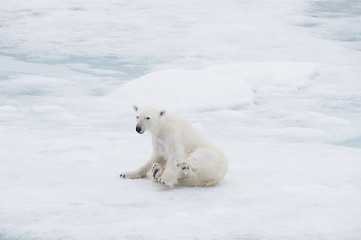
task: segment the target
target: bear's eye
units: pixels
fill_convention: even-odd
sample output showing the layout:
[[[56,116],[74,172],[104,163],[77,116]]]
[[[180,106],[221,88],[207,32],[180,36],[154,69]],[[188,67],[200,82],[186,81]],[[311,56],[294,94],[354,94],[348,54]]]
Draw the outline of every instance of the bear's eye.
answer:
[[[139,119],[139,116],[136,116],[137,119]]]
[[[150,117],[145,118],[148,120],[150,120]]]

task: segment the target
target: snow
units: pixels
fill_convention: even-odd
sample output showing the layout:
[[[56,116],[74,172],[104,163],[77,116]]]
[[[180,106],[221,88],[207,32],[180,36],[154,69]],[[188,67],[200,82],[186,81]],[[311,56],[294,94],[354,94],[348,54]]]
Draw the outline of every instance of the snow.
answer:
[[[163,103],[166,108],[167,104],[175,110],[184,111],[201,111],[218,110],[226,108],[236,108],[243,105],[247,105],[253,103],[253,93],[248,83],[242,79],[235,76],[223,74],[207,70],[163,70],[146,75],[132,81],[127,82],[114,92],[112,94],[114,101],[126,104],[130,107],[132,103],[145,104],[150,102]]]
[[[282,1],[212,1],[143,1],[82,1],[2,0],[0,6],[0,240],[51,239],[97,240],[102,239],[293,239],[328,239],[333,240],[361,238],[361,104],[361,43],[360,39],[361,5],[358,1],[324,1],[312,0]],[[224,181],[218,186],[210,188],[177,187],[172,190],[166,190],[146,179],[126,180],[118,178],[121,172],[137,168],[151,156],[150,134],[138,135],[135,131],[135,118],[132,105],[156,103],[183,116],[216,143],[229,157],[229,170]]]

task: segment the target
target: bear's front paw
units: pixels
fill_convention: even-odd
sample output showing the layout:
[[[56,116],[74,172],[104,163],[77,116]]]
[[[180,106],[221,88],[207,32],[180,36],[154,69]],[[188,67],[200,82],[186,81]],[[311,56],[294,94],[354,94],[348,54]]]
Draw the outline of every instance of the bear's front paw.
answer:
[[[157,183],[162,185],[167,188],[172,188],[175,184],[176,186],[177,181],[177,177],[173,175],[172,175],[168,172],[164,171],[161,175],[160,177],[155,177],[154,180]]]
[[[157,183],[164,185],[166,185],[166,183],[161,179],[163,178],[157,177],[153,179],[155,180],[154,181]]]
[[[154,178],[154,181],[157,183],[162,185],[167,188],[171,188],[174,186],[168,182],[164,180],[160,177],[156,177],[158,178]]]
[[[140,178],[140,174],[136,172],[125,172],[121,174],[120,175],[121,178],[134,179]]]

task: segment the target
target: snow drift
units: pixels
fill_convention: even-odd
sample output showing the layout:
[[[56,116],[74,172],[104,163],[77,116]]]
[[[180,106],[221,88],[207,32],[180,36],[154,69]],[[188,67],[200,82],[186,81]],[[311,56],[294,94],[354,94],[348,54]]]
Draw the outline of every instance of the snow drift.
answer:
[[[155,103],[164,105],[177,111],[208,111],[224,109],[237,109],[254,103],[254,92],[258,91],[271,92],[275,91],[282,92],[289,92],[296,91],[309,85],[313,78],[317,73],[317,65],[313,63],[293,62],[275,62],[273,63],[241,63],[217,66],[205,68],[201,70],[183,70],[177,69],[154,72],[123,84],[120,88],[111,94],[113,101],[120,102],[126,105]]]

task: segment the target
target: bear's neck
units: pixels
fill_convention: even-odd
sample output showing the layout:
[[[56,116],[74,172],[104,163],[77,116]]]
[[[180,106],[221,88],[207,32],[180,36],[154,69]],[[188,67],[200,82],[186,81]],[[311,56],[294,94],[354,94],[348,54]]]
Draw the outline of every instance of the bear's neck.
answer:
[[[162,126],[164,127],[157,127],[153,129],[150,130],[151,135],[156,138],[161,139],[166,139],[170,131],[170,127],[166,127]]]

